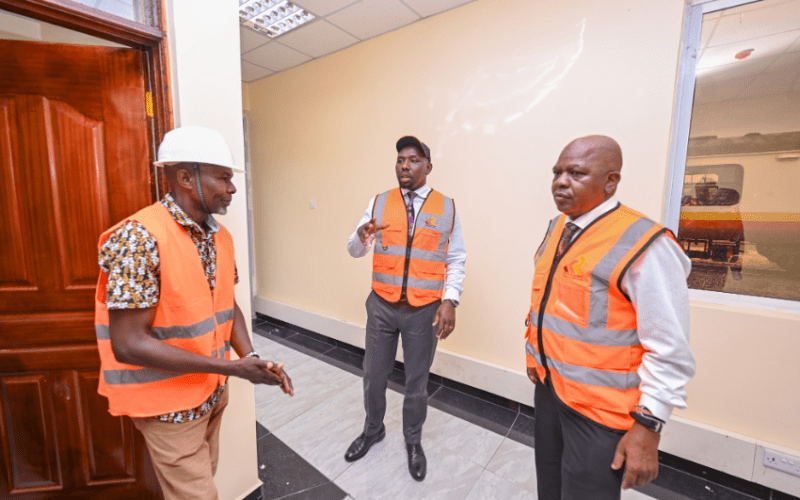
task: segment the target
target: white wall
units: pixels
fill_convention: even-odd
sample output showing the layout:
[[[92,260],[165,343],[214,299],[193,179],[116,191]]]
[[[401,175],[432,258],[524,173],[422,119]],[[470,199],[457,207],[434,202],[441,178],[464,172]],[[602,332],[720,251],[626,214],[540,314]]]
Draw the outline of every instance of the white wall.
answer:
[[[663,203],[684,10],[680,0],[568,0],[480,0],[246,86],[250,117],[258,281],[256,310],[353,344],[363,346],[366,298],[370,288],[371,258],[351,259],[345,245],[370,197],[396,185],[394,143],[401,135],[415,134],[432,147],[434,167],[428,184],[454,198],[463,224],[467,252],[465,288],[454,334],[439,346],[433,372],[518,401],[532,403],[532,388],[524,373],[523,322],[529,303],[534,253],[555,210],[550,194],[551,168],[562,148],[573,138],[592,133],[609,134],[621,143],[625,164],[618,196],[623,202],[660,221]],[[661,446],[665,450],[749,480],[800,495],[800,479],[760,470],[759,447],[783,448],[800,457],[800,399],[794,381],[800,379],[800,365],[792,354],[800,351],[800,313],[719,304],[713,299],[692,299],[690,343],[698,362],[698,374],[688,386],[689,409],[676,412]]]
[[[176,125],[201,125],[216,129],[222,133],[231,149],[237,165],[244,165],[244,153],[238,17],[235,2],[214,0],[167,0],[166,7],[169,26],[168,33],[170,45],[171,80]],[[215,479],[222,500],[244,497],[261,484],[257,474],[254,392],[251,383],[231,377],[229,381],[230,401],[223,418],[219,467]],[[227,215],[219,219],[232,234],[235,242],[237,267],[241,279],[236,289],[236,301],[247,317],[250,310],[251,292],[249,282],[248,239],[244,174],[236,174],[233,179],[237,189]]]

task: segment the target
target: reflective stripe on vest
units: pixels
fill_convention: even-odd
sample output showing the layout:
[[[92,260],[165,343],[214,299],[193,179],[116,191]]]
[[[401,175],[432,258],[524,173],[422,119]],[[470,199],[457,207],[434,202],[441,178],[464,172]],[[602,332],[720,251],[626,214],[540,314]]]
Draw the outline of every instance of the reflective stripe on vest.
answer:
[[[528,366],[536,366],[542,381],[547,377],[559,398],[569,406],[600,424],[616,429],[629,429],[634,420],[628,415],[638,401],[640,380],[637,372],[644,350],[638,339],[635,310],[621,288],[622,278],[628,267],[665,228],[624,206],[619,206],[597,219],[574,238],[560,258],[555,259],[555,252],[565,224],[565,215],[554,219],[537,254],[526,348]]]
[[[217,275],[215,291],[211,292],[195,244],[184,228],[178,224],[163,205],[156,203],[142,210],[104,233],[100,238],[99,247],[105,242],[112,232],[130,219],[140,222],[156,240],[159,249],[161,290],[150,334],[155,339],[203,356],[230,359],[230,338],[234,315],[234,284],[235,268],[233,242],[229,232],[222,226],[214,235],[217,259]],[[218,385],[225,383],[226,376],[204,373],[178,374],[118,362],[114,354],[109,336],[109,313],[105,305],[106,284],[107,276],[101,272],[96,295],[95,327],[101,361],[101,374],[98,392],[108,398],[110,414],[139,417],[154,416],[197,407],[211,395]]]
[[[405,280],[407,301],[414,306],[426,305],[441,298],[444,288],[448,244],[455,214],[454,204],[451,199],[435,191],[430,192],[415,220],[414,232],[409,247],[407,211],[400,187],[377,196],[374,204],[373,217],[381,223],[389,223],[389,227],[376,234],[373,259],[373,288],[381,297],[390,302],[398,302],[401,297]]]

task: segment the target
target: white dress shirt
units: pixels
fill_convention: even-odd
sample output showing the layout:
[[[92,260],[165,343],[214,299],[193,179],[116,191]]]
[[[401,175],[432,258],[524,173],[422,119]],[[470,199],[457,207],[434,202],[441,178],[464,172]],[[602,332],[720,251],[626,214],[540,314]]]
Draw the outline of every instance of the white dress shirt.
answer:
[[[688,345],[689,325],[689,307],[687,278],[691,270],[691,261],[677,243],[667,235],[661,235],[632,264],[624,276],[621,284],[636,310],[638,335],[645,352],[638,372],[642,394],[639,404],[646,407],[657,417],[666,421],[674,408],[685,408],[687,395],[685,386],[695,373],[695,360]],[[613,196],[602,204],[575,219],[566,219],[583,229],[597,218],[615,207],[619,201]]]
[[[460,296],[463,291],[463,282],[465,275],[466,252],[458,212],[456,211],[454,217],[453,228],[450,236],[446,260],[446,278],[443,299],[453,300],[457,306],[460,300]],[[375,198],[371,198],[365,212],[352,235],[348,238],[348,251],[350,255],[357,258],[365,256],[370,250],[374,241],[374,235],[370,236],[366,246],[363,245],[357,233],[358,228],[372,219]],[[418,217],[423,204],[432,190],[427,184],[415,190],[416,195],[413,202],[415,217]],[[401,188],[404,200],[409,190]]]

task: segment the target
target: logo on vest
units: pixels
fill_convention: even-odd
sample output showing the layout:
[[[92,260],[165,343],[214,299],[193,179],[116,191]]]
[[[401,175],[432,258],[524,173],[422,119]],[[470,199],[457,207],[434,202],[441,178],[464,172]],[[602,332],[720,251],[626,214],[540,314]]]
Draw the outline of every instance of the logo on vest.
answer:
[[[570,263],[566,264],[562,267],[565,277],[577,280],[581,280],[584,273],[581,270],[581,268],[584,264],[586,260],[585,256],[580,256],[574,260]]]
[[[436,226],[436,219],[435,217],[431,217],[425,221],[426,226],[431,228],[435,228]]]

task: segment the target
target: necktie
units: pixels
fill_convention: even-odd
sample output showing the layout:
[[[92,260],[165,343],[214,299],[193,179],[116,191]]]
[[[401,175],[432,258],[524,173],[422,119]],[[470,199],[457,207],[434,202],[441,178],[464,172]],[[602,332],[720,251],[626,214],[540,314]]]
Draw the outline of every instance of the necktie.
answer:
[[[408,232],[410,236],[412,234],[415,220],[415,217],[413,204],[414,198],[417,194],[413,191],[409,191],[407,194],[408,198],[408,202],[406,206],[408,217]]]
[[[571,222],[567,222],[557,246],[556,258],[562,255],[574,235],[580,228],[576,225]]]

